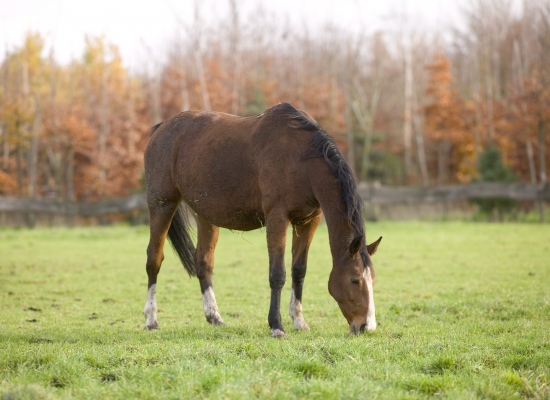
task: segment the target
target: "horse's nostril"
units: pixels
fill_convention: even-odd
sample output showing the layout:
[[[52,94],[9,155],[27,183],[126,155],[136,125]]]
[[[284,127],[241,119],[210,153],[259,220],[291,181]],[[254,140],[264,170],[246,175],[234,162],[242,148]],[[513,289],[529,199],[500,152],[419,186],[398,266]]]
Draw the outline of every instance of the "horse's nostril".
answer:
[[[360,331],[361,333],[365,332],[367,324],[366,326],[366,322],[364,325],[363,323],[360,327]]]
[[[357,334],[357,330],[355,326],[355,325],[352,324],[352,332],[353,334]]]

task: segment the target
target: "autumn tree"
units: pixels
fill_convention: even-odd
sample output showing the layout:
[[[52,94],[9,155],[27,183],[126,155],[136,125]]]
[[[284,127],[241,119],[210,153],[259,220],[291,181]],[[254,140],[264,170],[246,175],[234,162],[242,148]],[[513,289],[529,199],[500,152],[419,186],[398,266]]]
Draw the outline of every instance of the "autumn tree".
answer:
[[[202,109],[251,116],[285,100],[310,113],[334,138],[361,180],[395,184],[421,184],[467,182],[476,177],[476,159],[490,144],[501,151],[503,164],[511,168],[520,180],[541,184],[546,183],[550,154],[548,150],[550,115],[550,0],[524,0],[522,11],[514,11],[509,0],[473,0],[463,7],[463,25],[450,31],[450,45],[417,24],[404,26],[406,15],[373,34],[364,26],[354,30],[330,23],[313,30],[306,25],[297,26],[266,11],[261,3],[247,13],[237,0],[228,0],[229,12],[216,20],[202,18],[205,12],[196,1],[194,19],[189,25],[181,22],[166,55],[150,50],[142,70],[128,71],[116,45],[104,37],[87,37],[82,56],[65,65],[57,63],[54,49],[45,49],[42,35],[30,32],[17,47],[9,48],[0,63],[0,195],[47,197],[88,200],[122,196],[142,188],[142,155],[152,125],[186,109]],[[425,69],[426,60],[433,59]]]
[[[64,66],[57,65],[52,52],[49,57],[44,55],[43,38],[38,34],[29,34],[22,47],[10,52],[1,65],[0,108],[1,145],[2,149],[0,189],[1,194],[92,199],[128,194],[139,185],[142,165],[142,151],[146,143],[149,120],[147,113],[143,113],[144,101],[139,81],[130,76],[122,64],[118,49],[101,38],[89,38],[83,59]]]
[[[453,86],[453,79],[450,60],[441,52],[437,52],[432,62],[426,66],[430,73],[426,90],[426,94],[432,100],[424,107],[426,132],[430,140],[435,144],[438,184],[443,185],[451,180],[466,181],[470,180],[474,174],[475,162],[473,137],[467,129],[464,119],[464,105],[458,95],[457,91]]]

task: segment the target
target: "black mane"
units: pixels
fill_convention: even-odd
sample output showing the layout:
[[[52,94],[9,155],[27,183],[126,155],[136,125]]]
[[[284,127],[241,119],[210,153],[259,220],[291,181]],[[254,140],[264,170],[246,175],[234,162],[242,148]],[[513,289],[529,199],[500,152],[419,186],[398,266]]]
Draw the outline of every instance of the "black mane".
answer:
[[[285,118],[290,120],[289,126],[296,129],[300,129],[310,131],[316,131],[320,129],[320,126],[316,122],[309,119],[301,112],[293,106],[287,102],[283,102],[276,105],[269,110],[273,112],[277,115],[280,115]]]
[[[345,214],[347,219],[351,224],[353,231],[356,236],[365,235],[364,230],[363,202],[358,190],[353,172],[343,157],[332,137],[328,133],[320,128],[313,137],[311,141],[312,150],[306,156],[307,158],[314,157],[322,157],[329,166],[331,174],[335,176],[341,188],[341,201],[345,206],[346,210]]]
[[[335,143],[334,139],[315,122],[311,120],[288,103],[283,103],[277,106],[284,110],[286,115],[291,121],[289,125],[293,128],[316,132],[311,140],[311,146],[304,156],[305,159],[319,157],[323,158],[330,168],[330,173],[335,176],[341,189],[341,202],[344,206],[346,219],[350,222],[354,235],[363,237],[363,245],[361,251],[361,255],[365,266],[372,266],[371,262],[366,250],[364,223],[364,203],[359,193],[353,172]]]

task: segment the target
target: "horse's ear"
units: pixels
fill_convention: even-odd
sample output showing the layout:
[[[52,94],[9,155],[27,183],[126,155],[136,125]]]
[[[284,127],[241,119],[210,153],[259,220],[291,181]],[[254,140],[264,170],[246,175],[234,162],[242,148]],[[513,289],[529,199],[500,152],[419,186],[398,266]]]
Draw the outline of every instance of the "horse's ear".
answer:
[[[377,248],[380,243],[382,239],[382,237],[381,236],[378,240],[368,245],[367,246],[367,251],[370,256],[374,255],[375,251],[376,253]]]
[[[350,255],[352,256],[358,253],[361,248],[363,241],[363,235],[358,235],[360,236],[355,237],[350,244],[349,249]]]

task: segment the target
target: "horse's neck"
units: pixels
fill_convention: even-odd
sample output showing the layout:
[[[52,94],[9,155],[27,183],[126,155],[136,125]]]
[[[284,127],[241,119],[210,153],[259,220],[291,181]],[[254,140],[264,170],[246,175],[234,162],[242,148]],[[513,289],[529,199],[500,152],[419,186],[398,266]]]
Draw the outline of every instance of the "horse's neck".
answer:
[[[347,219],[344,211],[345,207],[342,203],[339,190],[331,190],[326,186],[322,192],[317,195],[319,203],[324,214],[329,233],[329,241],[332,255],[334,260],[340,259],[347,256],[349,252],[349,245],[354,237],[354,233],[349,220]]]

